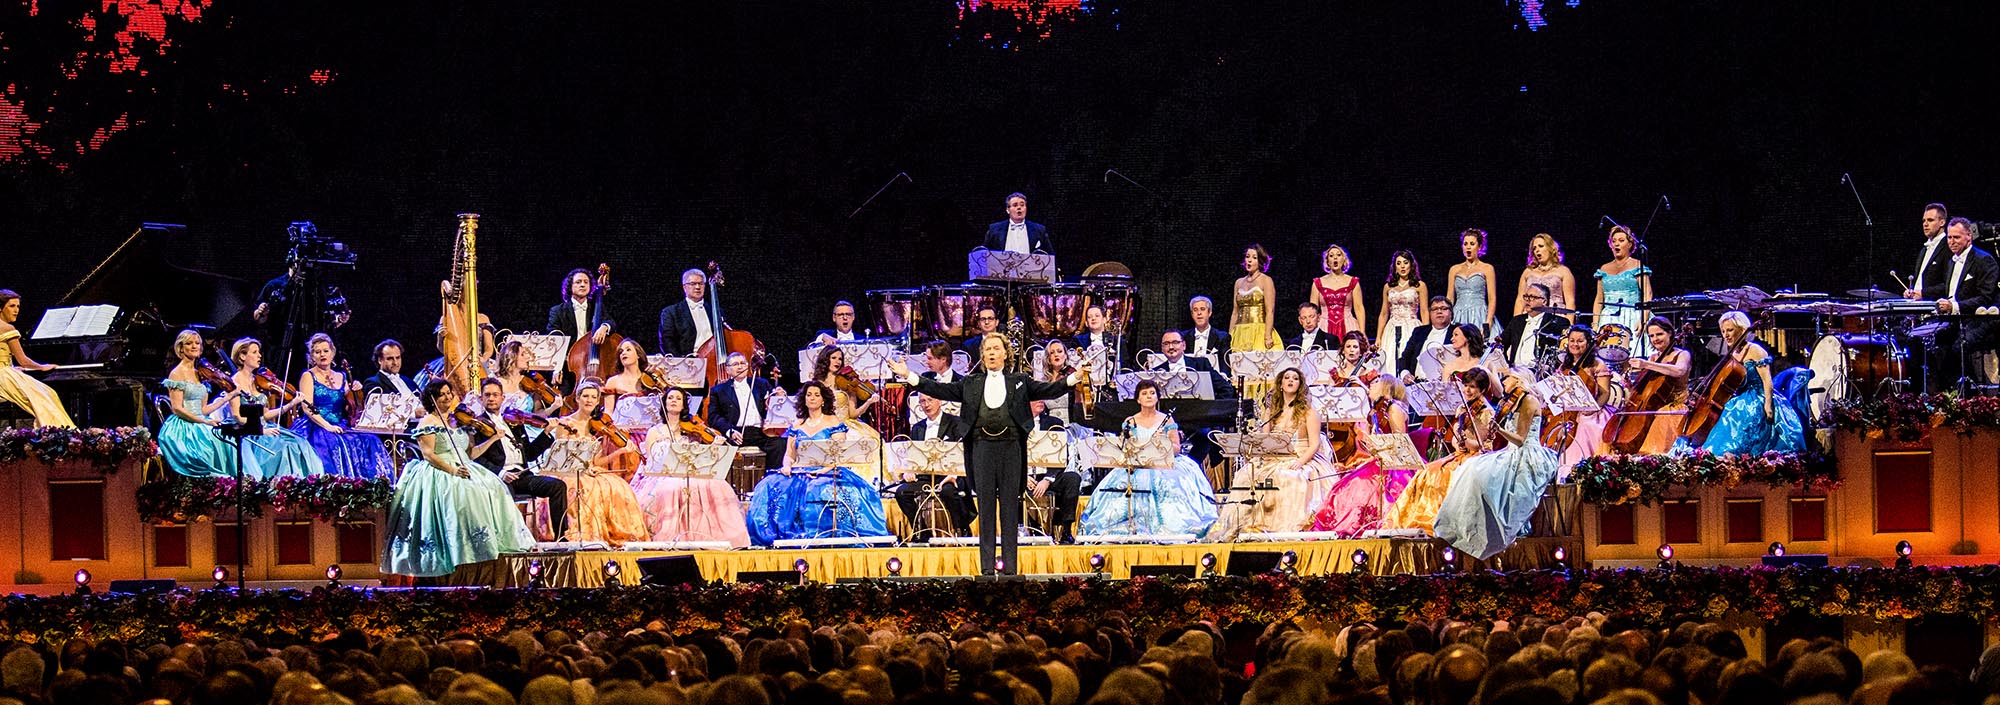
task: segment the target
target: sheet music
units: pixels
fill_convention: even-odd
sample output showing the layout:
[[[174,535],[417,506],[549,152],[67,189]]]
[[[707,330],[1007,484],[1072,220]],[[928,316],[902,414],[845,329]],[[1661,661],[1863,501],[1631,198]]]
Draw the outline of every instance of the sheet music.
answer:
[[[34,340],[62,337],[77,313],[77,308],[48,309],[30,337]]]
[[[78,307],[79,311],[61,337],[94,336],[107,334],[119,311],[118,306],[106,304]]]

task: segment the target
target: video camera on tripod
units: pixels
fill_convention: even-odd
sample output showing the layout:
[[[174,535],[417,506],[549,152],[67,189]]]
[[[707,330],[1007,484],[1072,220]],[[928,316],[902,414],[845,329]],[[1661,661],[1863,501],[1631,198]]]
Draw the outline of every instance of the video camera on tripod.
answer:
[[[354,269],[359,257],[343,243],[335,240],[331,237],[320,235],[315,224],[310,221],[291,222],[287,229],[291,247],[286,260],[302,269],[318,269],[325,268]]]

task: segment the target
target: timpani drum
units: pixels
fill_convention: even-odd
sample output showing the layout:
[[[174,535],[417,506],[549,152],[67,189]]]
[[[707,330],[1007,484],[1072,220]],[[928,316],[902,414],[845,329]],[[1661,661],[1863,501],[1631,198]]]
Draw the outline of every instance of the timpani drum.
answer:
[[[1621,324],[1609,323],[1599,327],[1597,333],[1596,346],[1601,349],[1607,347],[1616,347],[1630,352],[1633,333],[1629,327]]]
[[[1007,310],[1002,289],[994,286],[962,284],[926,287],[922,293],[926,317],[931,332],[936,336],[958,340],[965,338],[977,329],[976,314],[981,307],[992,307],[1004,317]]]
[[[1827,403],[1862,394],[1873,394],[1886,382],[1892,380],[1907,381],[1904,364],[1907,354],[1889,335],[1859,335],[1842,333],[1822,336],[1814,347],[1807,363],[1814,374],[1815,385],[1823,388],[1824,394],[1811,395],[1811,410],[1814,417],[1819,417]]]
[[[1036,340],[1045,340],[1057,337],[1074,338],[1084,332],[1084,315],[1090,301],[1090,286],[1082,283],[1058,283],[1026,287],[1023,293],[1024,307],[1029,313],[1028,334]]]
[[[875,323],[869,330],[870,337],[883,337],[900,336],[913,332],[913,324],[920,330],[923,311],[920,305],[921,291],[917,289],[887,289],[883,290],[872,290],[864,292],[865,302],[875,318]]]

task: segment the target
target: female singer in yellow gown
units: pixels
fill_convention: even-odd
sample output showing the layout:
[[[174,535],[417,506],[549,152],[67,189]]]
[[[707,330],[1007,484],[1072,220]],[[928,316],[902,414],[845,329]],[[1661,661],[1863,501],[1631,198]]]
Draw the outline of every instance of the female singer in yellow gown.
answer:
[[[54,365],[39,364],[27,357],[21,346],[21,333],[14,325],[21,313],[21,296],[12,290],[0,289],[0,399],[14,403],[33,415],[39,426],[75,427],[75,425],[54,392],[45,384],[27,375],[20,368],[39,370],[53,369]]]
[[[1282,344],[1274,329],[1273,305],[1276,299],[1274,281],[1266,273],[1270,265],[1270,256],[1260,244],[1252,244],[1244,250],[1241,265],[1246,274],[1232,283],[1233,306],[1230,318],[1231,347],[1233,351],[1261,351],[1282,349]],[[1242,394],[1250,398],[1259,398],[1269,390],[1268,381],[1243,385]]]

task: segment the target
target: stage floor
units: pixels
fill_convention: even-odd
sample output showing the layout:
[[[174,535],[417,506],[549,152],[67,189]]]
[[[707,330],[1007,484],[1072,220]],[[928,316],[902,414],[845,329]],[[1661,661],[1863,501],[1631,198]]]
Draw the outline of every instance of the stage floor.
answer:
[[[964,577],[979,574],[977,547],[895,547],[879,548],[824,548],[787,550],[638,551],[592,551],[508,554],[499,560],[464,566],[441,582],[451,585],[508,587],[528,585],[528,564],[539,559],[543,565],[543,584],[549,587],[602,587],[604,563],[618,562],[623,584],[637,584],[641,576],[636,560],[677,554],[694,556],[704,579],[734,581],[740,572],[794,570],[796,560],[805,559],[810,581],[833,582],[843,578],[888,578],[887,561],[893,556],[903,563],[902,577]],[[1090,559],[1102,553],[1106,579],[1127,579],[1134,565],[1182,565],[1199,567],[1202,555],[1214,553],[1218,572],[1226,571],[1232,551],[1296,552],[1298,573],[1308,575],[1350,571],[1355,549],[1368,551],[1368,572],[1376,574],[1433,573],[1443,564],[1441,540],[1360,539],[1344,540],[1157,545],[1021,546],[1019,573],[1030,575],[1091,573]],[[1491,568],[1510,570],[1554,567],[1554,550],[1560,546],[1573,558],[1581,546],[1575,539],[1529,537],[1486,563],[1459,556],[1458,568],[1463,571]]]

